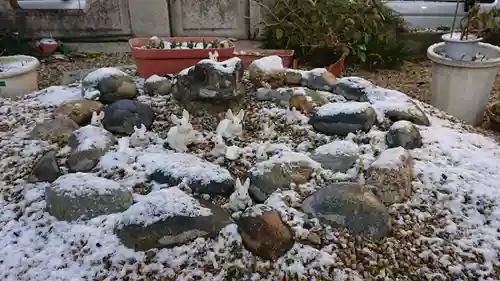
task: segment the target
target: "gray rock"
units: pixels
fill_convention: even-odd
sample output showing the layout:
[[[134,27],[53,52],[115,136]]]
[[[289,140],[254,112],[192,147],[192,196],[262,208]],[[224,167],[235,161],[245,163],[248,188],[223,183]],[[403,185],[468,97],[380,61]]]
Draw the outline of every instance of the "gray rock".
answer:
[[[60,142],[66,143],[71,135],[75,129],[80,128],[72,119],[68,118],[59,118],[55,119],[47,120],[37,124],[29,134],[30,139],[49,141],[57,143]]]
[[[321,146],[316,149],[311,157],[314,160],[320,163],[323,168],[332,170],[334,172],[339,172],[344,173],[353,166],[358,158],[359,148],[357,144],[351,141],[337,140],[332,142]]]
[[[385,139],[388,148],[392,148],[401,146],[406,149],[410,149],[420,148],[422,145],[422,137],[419,131],[415,125],[408,121],[398,121],[394,123],[386,134]]]
[[[258,88],[255,93],[257,100],[264,101],[278,101],[289,102],[291,98],[293,93],[292,89],[288,88],[271,89],[267,88]]]
[[[285,73],[285,78],[284,76],[285,82],[285,84],[290,85],[301,85],[303,77],[301,71],[299,71],[292,69],[287,69]]]
[[[406,149],[399,147],[383,150],[376,160],[370,166],[366,172],[365,181],[371,185],[372,190],[377,197],[384,203],[389,205],[396,203],[400,203],[408,199],[413,193],[412,187],[413,171],[413,159]]]
[[[340,95],[344,97],[348,100],[364,102],[368,100],[366,94],[364,90],[367,88],[374,87],[374,85],[369,81],[359,77],[343,77],[338,79],[335,83],[332,88],[332,92],[335,94]]]
[[[140,103],[141,102],[130,100],[118,100],[105,108],[105,115],[102,121],[104,128],[113,133],[131,135],[134,131],[133,127],[136,126],[140,127],[141,124],[145,124],[146,128],[150,129],[155,119],[155,115],[152,109],[148,105]]]
[[[47,203],[48,212],[59,220],[73,221],[79,219],[90,219],[99,216],[124,211],[132,205],[133,199],[131,190],[120,186],[117,182],[103,178],[98,177],[92,174],[81,173],[65,174],[60,177],[45,189],[45,196]]]
[[[324,105],[328,103],[333,99],[335,99],[335,95],[331,93],[326,91],[314,90],[308,88],[304,88],[305,94],[310,97],[315,104],[320,105]]]
[[[137,88],[133,77],[129,76],[118,75],[114,75],[103,78],[98,82],[97,87],[101,94],[99,98],[100,101],[105,104],[109,104],[115,101],[125,99],[134,99],[137,95]]]
[[[110,82],[117,77],[131,77],[125,72],[115,67],[105,67],[103,68],[99,68],[86,73],[81,82],[82,90],[82,96],[87,99],[96,99],[100,97],[103,93],[100,92],[99,87],[100,82],[109,78],[110,77],[115,77],[115,78],[111,78]],[[100,84],[107,93],[117,92],[112,90],[117,88],[120,84],[110,83],[108,87],[107,83],[103,84]],[[124,91],[129,92],[132,85],[127,83]],[[136,94],[134,92],[134,97]],[[101,101],[104,103],[106,101]],[[112,98],[112,94],[110,97]],[[134,85],[135,88],[135,82]]]
[[[391,218],[387,209],[369,189],[357,183],[349,183],[345,182],[332,184],[319,190],[304,200],[302,204],[302,210],[310,216],[317,218],[322,223],[339,228],[346,228],[353,233],[365,236],[370,239],[377,240],[387,236],[391,230]]]
[[[60,169],[56,161],[56,151],[50,151],[45,153],[38,162],[33,169],[29,177],[29,182],[52,182],[56,180],[62,174]]]
[[[374,109],[367,103],[349,102],[345,103],[329,103],[322,106],[318,109],[315,115],[310,118],[309,122],[315,130],[328,135],[335,135],[344,136],[350,133],[353,133],[357,131],[369,131],[374,124],[377,118],[377,115]]]
[[[365,88],[364,91],[368,100],[377,111],[389,119],[394,122],[404,120],[412,122],[418,125],[426,126],[430,126],[430,122],[427,116],[422,110],[410,97],[403,93],[396,90],[387,89],[379,87],[372,87],[368,88]]]
[[[72,172],[87,172],[91,170],[96,166],[100,159],[116,141],[113,135],[108,131],[103,128],[90,125],[88,125],[75,130],[69,139],[69,144],[71,151],[67,161],[68,167]]]
[[[144,82],[144,90],[145,94],[152,96],[152,95],[156,95],[156,94],[164,96],[169,94],[172,87],[172,82],[169,78],[156,75],[154,75],[150,77]]]
[[[169,248],[187,243],[199,237],[213,237],[217,235],[220,230],[232,222],[228,213],[220,207],[210,202],[202,200],[198,200],[180,191],[177,187],[173,187],[152,192],[140,198],[138,203],[135,204],[123,213],[122,221],[115,231],[116,234],[124,245],[137,251],[145,251],[154,248]]]
[[[100,69],[98,68],[92,68],[88,69],[81,69],[73,71],[67,71],[63,72],[60,80],[60,84],[63,85],[68,85],[73,83],[78,82],[83,79],[90,73],[94,71]],[[137,71],[136,65],[124,65],[122,66],[117,66],[116,68],[132,76],[136,75]]]
[[[201,194],[207,194],[213,196],[219,195],[228,197],[234,191],[234,180],[228,170],[212,163],[190,154],[184,153],[146,153],[138,156],[137,161],[138,165],[147,167],[146,172],[151,180],[163,184],[167,184],[170,186],[178,185],[185,179],[193,192]]]
[[[249,170],[247,175],[250,179],[251,185],[248,192],[255,201],[260,203],[265,201],[272,193],[279,189],[285,190],[289,189],[291,183],[300,184],[308,182],[315,169],[320,167],[320,164],[311,159],[304,154],[293,152],[282,152],[284,153],[272,157],[268,160],[258,163],[252,168]]]
[[[318,90],[331,91],[331,90],[337,79],[334,75],[324,68],[319,68],[308,71],[305,71],[303,77],[302,85],[303,85],[311,89]]]
[[[272,88],[276,88],[283,87],[285,83],[285,74],[287,70],[283,66],[281,57],[275,55],[271,55],[273,56],[268,56],[255,60],[250,64],[248,68],[249,78],[252,84],[257,87],[261,87],[267,85]]]
[[[268,260],[275,260],[284,254],[293,247],[294,243],[293,235],[289,226],[283,222],[278,212],[273,210],[262,211],[258,210],[259,215],[253,215],[253,209],[260,206],[255,206],[249,211],[244,213],[236,222],[244,245],[249,251],[262,258]]]
[[[172,95],[178,100],[182,101],[201,100],[205,99],[216,100],[232,100],[241,97],[243,90],[243,85],[240,80],[243,78],[243,69],[240,59],[236,57],[225,61],[217,62],[207,59],[201,61],[192,67],[177,74],[177,81],[172,88]]]

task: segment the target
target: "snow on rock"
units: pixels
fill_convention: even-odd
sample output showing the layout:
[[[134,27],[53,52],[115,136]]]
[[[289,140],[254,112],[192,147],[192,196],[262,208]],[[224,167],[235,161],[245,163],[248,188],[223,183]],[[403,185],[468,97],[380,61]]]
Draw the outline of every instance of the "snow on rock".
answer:
[[[89,219],[98,216],[126,210],[132,203],[132,194],[131,190],[121,187],[117,182],[103,178],[98,177],[92,174],[82,173],[75,173],[61,176],[49,186],[46,189],[46,196],[48,211],[50,214],[61,220],[76,220],[82,218]]]
[[[350,114],[361,113],[367,110],[371,107],[370,103],[364,102],[347,102],[345,103],[329,103],[318,108],[316,115],[319,116],[329,116],[341,114]]]
[[[217,70],[224,73],[232,73],[236,71],[239,66],[237,65],[241,64],[241,59],[237,57],[235,57],[227,60],[218,62],[211,59],[206,59],[202,60],[197,64],[209,64],[211,65]]]
[[[153,83],[166,80],[170,80],[168,78],[154,74],[154,75],[151,76],[144,81],[144,83]]]
[[[315,150],[311,158],[320,163],[323,168],[329,169],[335,172],[345,172],[354,165],[359,156],[359,146],[355,143],[351,141],[340,140],[336,140],[332,142],[319,147]]]
[[[32,98],[34,102],[38,102],[46,106],[56,106],[69,101],[81,100],[82,98],[81,87],[69,86],[51,86],[39,91],[34,92],[28,95],[27,94],[27,98]]]
[[[185,153],[146,153],[137,157],[137,165],[142,166],[151,179],[159,183],[163,183],[171,185],[176,185],[185,180],[193,192],[204,194],[229,196],[233,190],[233,179],[228,170],[192,155]]]
[[[85,84],[92,84],[96,85],[99,81],[105,78],[112,76],[128,76],[128,74],[117,68],[113,67],[103,67],[105,68],[100,68],[89,73],[82,79],[82,83]]]
[[[254,67],[262,71],[267,72],[284,71],[284,69],[281,57],[274,55],[272,56],[268,56],[258,59],[257,59],[252,62],[250,67]]]

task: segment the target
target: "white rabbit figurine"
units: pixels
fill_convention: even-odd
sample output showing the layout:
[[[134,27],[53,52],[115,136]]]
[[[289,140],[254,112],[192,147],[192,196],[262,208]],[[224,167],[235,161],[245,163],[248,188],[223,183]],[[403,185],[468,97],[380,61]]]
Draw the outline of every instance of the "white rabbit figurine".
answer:
[[[235,136],[241,136],[243,133],[242,125],[241,123],[245,113],[243,109],[240,110],[238,114],[235,117],[230,109],[228,109],[227,113],[226,111],[226,116],[224,120],[220,121],[216,129],[216,132],[224,137],[229,138],[231,138]]]
[[[227,147],[222,136],[219,134],[218,134],[214,137],[215,139],[215,145],[211,152],[211,154],[217,157],[221,156],[226,154]]]
[[[176,116],[172,114],[171,117],[171,121],[176,125],[170,128],[169,132],[167,134],[167,142],[171,148],[179,152],[183,152],[187,151],[187,146],[195,140],[196,134],[195,130],[193,129],[192,125],[189,121],[189,115],[188,111],[184,109],[183,112],[183,117],[180,119]]]
[[[218,57],[219,55],[217,51],[214,51],[214,53],[210,52],[209,53],[209,59],[212,60],[216,62],[218,61]]]
[[[264,144],[259,145],[256,151],[256,159],[262,161],[267,160],[268,158],[267,151],[270,147],[270,144],[271,143],[267,142]]]
[[[241,182],[239,178],[237,178],[235,184],[235,190],[230,196],[228,204],[229,209],[236,212],[237,211],[244,210],[248,207],[252,205],[252,201],[249,195],[250,180],[248,177],[242,185]]]
[[[227,146],[225,157],[230,160],[235,160],[239,158],[240,154],[240,148],[237,146],[233,145],[228,147]]]
[[[118,140],[118,153],[124,155],[122,156],[128,157],[127,161],[125,161],[129,164],[133,162],[136,154],[134,149],[132,148],[130,148],[130,139],[127,137],[123,137]]]
[[[286,115],[287,123],[292,124],[297,122],[299,123],[303,123],[307,121],[309,119],[301,113],[302,112],[297,111],[295,107],[292,107],[291,109],[287,111]]]
[[[101,111],[98,115],[97,112],[93,112],[90,124],[93,126],[100,127],[102,127],[102,121],[104,117],[104,111]]]
[[[136,126],[132,127],[134,128],[134,132],[130,137],[130,144],[134,147],[142,147],[147,146],[150,142],[150,138],[146,135],[147,129],[145,125],[141,123],[140,129]]]
[[[263,123],[263,129],[262,127],[261,137],[266,138],[272,139],[273,138],[276,136],[276,131],[274,130],[275,126],[273,122],[272,124],[272,121],[268,121],[268,122]]]

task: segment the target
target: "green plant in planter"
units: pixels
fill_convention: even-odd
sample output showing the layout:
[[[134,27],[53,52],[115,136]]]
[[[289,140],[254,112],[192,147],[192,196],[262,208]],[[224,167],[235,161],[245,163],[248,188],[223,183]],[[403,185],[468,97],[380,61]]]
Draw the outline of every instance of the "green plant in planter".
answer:
[[[203,49],[207,49],[208,47],[208,43],[204,38],[202,42],[203,48]]]
[[[181,45],[179,44],[174,40],[173,40],[170,45],[170,48],[173,49],[177,48],[177,47]]]
[[[500,102],[495,102],[491,107],[491,112],[497,116],[499,116],[500,118]]]
[[[211,43],[212,46],[210,47],[214,48],[218,48],[219,44],[219,41],[217,40],[213,40]]]
[[[483,38],[500,30],[500,24],[497,20],[497,18],[500,14],[498,8],[493,8],[486,12],[481,12],[479,3],[475,3],[469,10],[466,16],[460,20],[460,24],[461,40],[467,38],[471,35],[477,38]]]
[[[190,42],[187,42],[187,46],[189,49],[193,49],[195,45],[196,44],[192,41],[188,41]]]
[[[308,1],[286,0],[275,0],[271,6],[258,2],[270,14],[270,21],[262,23],[264,27],[264,48],[273,49],[294,49],[297,56],[302,57],[317,56],[322,57],[322,63],[326,64],[335,62],[325,58],[325,53],[336,54],[337,58],[345,53],[349,53],[349,58],[369,66],[399,66],[408,55],[403,40],[399,39],[399,34],[406,29],[404,21],[398,14],[388,8],[379,0],[320,0]]]

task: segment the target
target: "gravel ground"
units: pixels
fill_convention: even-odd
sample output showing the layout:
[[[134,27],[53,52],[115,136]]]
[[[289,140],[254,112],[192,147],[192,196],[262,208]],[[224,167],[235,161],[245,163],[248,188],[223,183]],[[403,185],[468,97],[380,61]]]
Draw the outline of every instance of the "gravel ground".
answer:
[[[428,60],[416,63],[408,62],[399,70],[379,70],[369,71],[354,67],[348,68],[345,73],[346,75],[359,76],[369,80],[381,87],[396,89],[420,101],[429,102],[431,97],[430,91],[431,83],[431,64]],[[74,54],[71,61],[54,60],[54,59],[43,61],[40,70],[40,88],[47,87],[51,85],[58,85],[63,72],[90,68],[134,64],[134,61],[129,53],[97,53],[93,54]],[[488,129],[488,124],[486,116],[482,125],[470,129],[492,137],[500,142],[500,133],[494,132]],[[490,98],[490,102],[496,101],[500,100],[500,75],[498,75]]]

